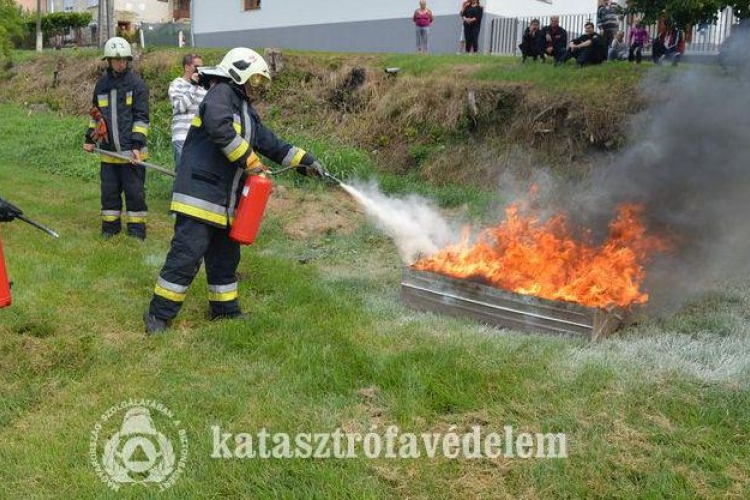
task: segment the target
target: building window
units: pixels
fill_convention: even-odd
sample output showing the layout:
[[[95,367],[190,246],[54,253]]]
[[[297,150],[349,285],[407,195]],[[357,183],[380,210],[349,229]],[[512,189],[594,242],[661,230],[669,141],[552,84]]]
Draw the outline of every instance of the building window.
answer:
[[[260,9],[261,5],[261,0],[243,0],[244,2],[244,9],[245,11],[250,10],[255,10]]]

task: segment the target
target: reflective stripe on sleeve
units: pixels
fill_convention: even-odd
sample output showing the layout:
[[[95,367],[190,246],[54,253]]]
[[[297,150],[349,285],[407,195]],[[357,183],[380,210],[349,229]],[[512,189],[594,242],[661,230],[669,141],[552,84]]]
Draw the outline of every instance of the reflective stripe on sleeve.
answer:
[[[149,128],[150,128],[148,123],[140,121],[137,121],[133,123],[132,132],[135,133],[140,133],[145,136],[147,136],[149,132]]]
[[[248,143],[245,139],[238,135],[227,145],[221,149],[230,162],[236,161],[246,153],[250,147]]]
[[[288,152],[282,161],[282,166],[286,167],[291,166],[298,166],[302,158],[306,153],[306,151],[302,149],[296,147],[292,147]]]

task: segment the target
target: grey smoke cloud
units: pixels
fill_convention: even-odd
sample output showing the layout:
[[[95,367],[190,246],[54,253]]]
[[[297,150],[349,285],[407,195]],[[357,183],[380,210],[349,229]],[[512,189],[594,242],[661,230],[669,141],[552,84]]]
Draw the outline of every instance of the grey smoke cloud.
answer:
[[[674,236],[675,246],[671,253],[656,260],[649,270],[647,285],[654,306],[671,308],[727,279],[750,270],[750,67],[750,59],[747,55],[748,39],[746,30],[738,30],[730,46],[743,49],[741,57],[731,49],[723,54],[730,65],[726,71],[717,66],[695,67],[687,71],[668,71],[657,68],[645,78],[644,89],[651,104],[646,111],[634,119],[629,147],[618,153],[610,165],[603,165],[586,184],[577,187],[571,198],[577,199],[577,210],[570,210],[581,224],[602,233],[617,204],[624,202],[637,202],[645,204],[645,216],[650,230]]]

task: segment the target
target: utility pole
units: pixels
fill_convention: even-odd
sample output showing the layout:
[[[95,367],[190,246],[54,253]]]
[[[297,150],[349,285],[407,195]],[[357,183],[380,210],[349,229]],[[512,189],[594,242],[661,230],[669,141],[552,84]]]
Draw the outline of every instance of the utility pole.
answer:
[[[99,0],[97,4],[97,18],[98,26],[97,24],[98,32],[97,31],[98,38],[98,46],[101,47],[103,46],[104,26],[103,5],[103,1]]]
[[[107,28],[107,39],[115,36],[114,15],[114,6],[115,0],[107,0],[107,19],[108,23]]]
[[[36,51],[41,53],[43,49],[43,37],[41,25],[42,18],[41,5],[41,0],[37,0],[37,7],[36,30]]]

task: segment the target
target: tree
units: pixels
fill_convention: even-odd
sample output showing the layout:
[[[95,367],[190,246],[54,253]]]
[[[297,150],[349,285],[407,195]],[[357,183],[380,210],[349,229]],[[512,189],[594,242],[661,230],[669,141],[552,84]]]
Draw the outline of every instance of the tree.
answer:
[[[12,37],[21,36],[23,32],[23,21],[21,8],[15,4],[13,0],[0,0],[0,54],[7,58],[10,56],[10,52],[13,47]]]
[[[719,12],[728,7],[732,7],[736,16],[743,18],[750,16],[750,0],[628,0],[628,12],[642,14],[646,23],[653,23],[664,13],[679,26],[689,26],[715,22]]]

